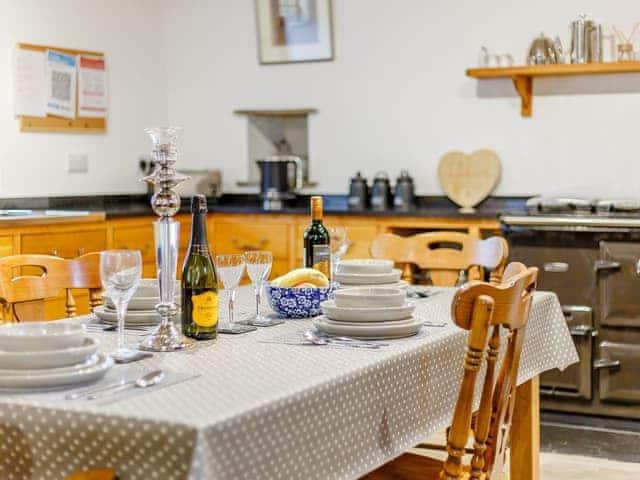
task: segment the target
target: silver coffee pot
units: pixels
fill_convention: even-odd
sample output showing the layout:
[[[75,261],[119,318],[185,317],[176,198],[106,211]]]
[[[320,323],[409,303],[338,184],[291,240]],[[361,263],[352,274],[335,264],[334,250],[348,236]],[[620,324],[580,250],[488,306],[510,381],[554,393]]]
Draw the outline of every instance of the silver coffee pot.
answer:
[[[578,19],[572,22],[570,26],[571,34],[571,48],[570,53],[571,63],[581,64],[591,62],[602,62],[603,58],[603,46],[602,29],[601,25],[592,20],[588,20],[586,15],[580,15]]]

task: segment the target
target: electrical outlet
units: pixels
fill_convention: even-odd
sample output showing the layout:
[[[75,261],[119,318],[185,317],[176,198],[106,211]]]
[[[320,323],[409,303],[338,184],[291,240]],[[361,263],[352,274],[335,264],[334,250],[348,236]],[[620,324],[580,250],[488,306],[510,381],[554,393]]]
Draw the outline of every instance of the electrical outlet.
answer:
[[[88,154],[69,154],[67,164],[67,173],[88,173]]]

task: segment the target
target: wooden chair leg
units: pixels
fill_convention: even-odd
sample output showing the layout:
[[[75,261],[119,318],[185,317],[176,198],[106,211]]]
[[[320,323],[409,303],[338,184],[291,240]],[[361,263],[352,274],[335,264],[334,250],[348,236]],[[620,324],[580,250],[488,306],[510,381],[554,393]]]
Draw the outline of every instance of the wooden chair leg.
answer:
[[[77,308],[75,300],[72,294],[71,289],[67,289],[66,292],[66,297],[65,308],[66,316],[68,317],[72,317],[76,316]]]

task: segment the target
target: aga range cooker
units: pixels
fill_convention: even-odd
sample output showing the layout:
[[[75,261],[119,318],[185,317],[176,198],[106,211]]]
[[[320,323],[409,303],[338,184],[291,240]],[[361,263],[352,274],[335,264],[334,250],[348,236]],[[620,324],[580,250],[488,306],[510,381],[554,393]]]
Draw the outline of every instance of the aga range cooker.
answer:
[[[542,407],[546,409],[640,419],[640,200],[594,200],[574,198],[535,198],[527,201],[527,214],[505,214],[500,217],[503,232],[510,245],[510,260],[539,267],[538,289],[554,291],[558,296],[581,361],[562,372],[555,370],[541,375]]]

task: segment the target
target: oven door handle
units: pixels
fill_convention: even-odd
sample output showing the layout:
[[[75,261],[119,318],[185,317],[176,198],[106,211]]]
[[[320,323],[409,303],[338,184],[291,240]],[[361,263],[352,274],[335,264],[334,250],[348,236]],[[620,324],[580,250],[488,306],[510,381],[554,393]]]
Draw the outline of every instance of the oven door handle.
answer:
[[[560,273],[564,273],[568,271],[569,269],[569,264],[565,262],[548,262],[543,264],[543,269],[545,272]]]
[[[599,259],[595,261],[594,266],[594,272],[606,271],[619,270],[621,266],[620,262]]]
[[[543,395],[568,398],[578,398],[581,396],[578,392],[559,390],[554,387],[546,387],[540,386],[540,393]]]
[[[595,336],[592,327],[588,325],[581,324],[572,327],[569,329],[572,336],[584,337],[591,336],[591,337]]]
[[[620,361],[618,360],[602,359],[596,359],[593,363],[593,368],[597,370],[599,369],[603,369],[608,368],[606,369],[619,368],[620,366]]]

